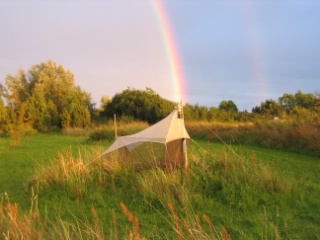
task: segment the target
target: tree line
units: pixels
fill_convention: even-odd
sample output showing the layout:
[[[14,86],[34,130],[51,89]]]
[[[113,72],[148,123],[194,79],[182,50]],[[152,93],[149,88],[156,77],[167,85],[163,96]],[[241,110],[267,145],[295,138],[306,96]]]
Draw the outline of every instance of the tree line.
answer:
[[[187,119],[193,120],[210,121],[217,121],[224,122],[237,121],[241,122],[248,121],[252,121],[260,119],[272,119],[293,117],[300,116],[308,117],[309,115],[316,116],[320,113],[320,93],[308,93],[304,94],[300,89],[297,93],[293,94],[286,93],[277,100],[269,99],[261,102],[260,106],[253,107],[251,113],[244,111],[238,111],[237,107],[230,99],[229,101],[223,100],[218,107],[210,107],[195,105],[186,105],[184,109]]]
[[[177,103],[163,98],[152,89],[140,90],[129,88],[124,90],[120,93],[115,94],[111,99],[107,97],[102,98],[99,110],[92,99],[90,94],[76,85],[73,73],[53,61],[49,61],[34,65],[27,71],[20,69],[16,75],[8,75],[5,80],[5,84],[0,84],[0,133],[12,136],[19,133],[26,128],[30,128],[40,131],[50,131],[55,129],[68,128],[88,127],[93,122],[98,122],[107,119],[112,119],[114,114],[124,121],[141,120],[152,124],[162,119],[170,113]],[[270,118],[288,116],[307,112],[320,113],[320,93],[303,93],[299,91],[295,94],[285,94],[277,100],[270,99],[253,108],[251,113],[238,111],[236,104],[231,100],[223,100],[218,107],[211,107],[187,104],[183,108],[186,120],[209,121],[251,121],[257,118]]]

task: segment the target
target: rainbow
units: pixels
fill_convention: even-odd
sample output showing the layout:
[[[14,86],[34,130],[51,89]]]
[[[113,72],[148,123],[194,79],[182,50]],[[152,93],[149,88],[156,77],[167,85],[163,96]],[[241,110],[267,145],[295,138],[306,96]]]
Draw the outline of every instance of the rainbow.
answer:
[[[171,79],[173,83],[174,94],[175,98],[174,100],[178,102],[182,101],[182,103],[187,103],[187,99],[186,86],[182,66],[178,50],[175,41],[174,35],[170,25],[170,23],[163,4],[162,0],[153,0],[153,5],[163,39],[164,45],[169,66],[171,75]]]
[[[270,92],[269,87],[266,83],[267,83],[267,73],[265,67],[263,52],[261,51],[261,47],[259,43],[257,35],[255,34],[257,27],[255,24],[256,20],[255,19],[254,9],[252,8],[252,4],[247,0],[241,2],[241,6],[243,11],[247,32],[250,49],[250,59],[252,68],[253,86],[255,88],[256,96],[256,100],[258,104],[264,101]]]

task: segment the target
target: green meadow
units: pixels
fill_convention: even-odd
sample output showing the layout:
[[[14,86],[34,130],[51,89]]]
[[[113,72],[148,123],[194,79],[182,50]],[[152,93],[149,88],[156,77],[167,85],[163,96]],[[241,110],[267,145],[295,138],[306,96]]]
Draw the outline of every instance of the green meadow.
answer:
[[[320,158],[309,155],[246,145],[230,145],[198,139],[191,141],[189,155],[190,169],[178,169],[169,172],[156,168],[137,172],[132,166],[125,166],[120,159],[116,161],[103,161],[99,155],[111,144],[111,141],[89,141],[86,137],[76,136],[68,136],[58,133],[33,135],[23,138],[20,147],[10,147],[10,138],[0,138],[0,190],[1,194],[0,217],[0,238],[7,239],[320,239],[320,185],[319,180]]]

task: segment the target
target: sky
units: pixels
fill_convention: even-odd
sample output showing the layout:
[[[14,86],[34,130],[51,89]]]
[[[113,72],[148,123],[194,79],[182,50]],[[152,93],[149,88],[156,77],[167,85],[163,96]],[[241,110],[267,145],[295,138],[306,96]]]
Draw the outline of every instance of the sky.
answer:
[[[209,0],[166,0],[158,2],[163,5],[179,61],[175,63],[183,73],[179,82],[186,87],[184,99],[185,103],[217,107],[222,100],[232,100],[240,111],[250,110],[268,99],[276,100],[285,93],[295,93],[299,90],[305,93],[320,92],[320,0],[314,0]],[[155,2],[151,0],[93,0],[89,1],[79,0],[0,0],[0,82],[4,84],[7,74],[16,75],[21,68],[28,72],[32,65],[39,64],[50,59],[73,72],[76,84],[91,94],[98,107],[103,95],[111,98],[129,87],[144,90],[149,87],[166,99],[175,101],[174,79],[172,79],[172,68],[168,59],[168,48],[165,44],[165,37],[159,21]]]

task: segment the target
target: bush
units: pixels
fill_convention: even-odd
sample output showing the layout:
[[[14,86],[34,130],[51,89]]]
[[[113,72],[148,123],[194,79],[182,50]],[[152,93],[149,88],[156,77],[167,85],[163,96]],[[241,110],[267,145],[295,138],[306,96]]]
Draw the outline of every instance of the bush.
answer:
[[[112,129],[103,128],[99,128],[94,130],[88,136],[89,141],[95,141],[110,140],[114,140],[114,130]]]
[[[114,126],[110,124],[106,127],[98,127],[94,129],[89,133],[88,138],[89,141],[99,141],[106,140],[113,141],[115,138],[115,133]],[[118,124],[117,130],[117,134],[118,136],[122,136],[136,133],[148,127],[148,124],[144,122],[132,122],[128,123],[121,121]]]
[[[64,128],[62,131],[63,135],[74,137],[85,136],[85,137],[89,135],[90,131],[88,128]]]
[[[37,135],[38,133],[39,132],[35,129],[30,127],[25,127],[27,128],[24,128],[22,133],[24,137],[28,137]]]

